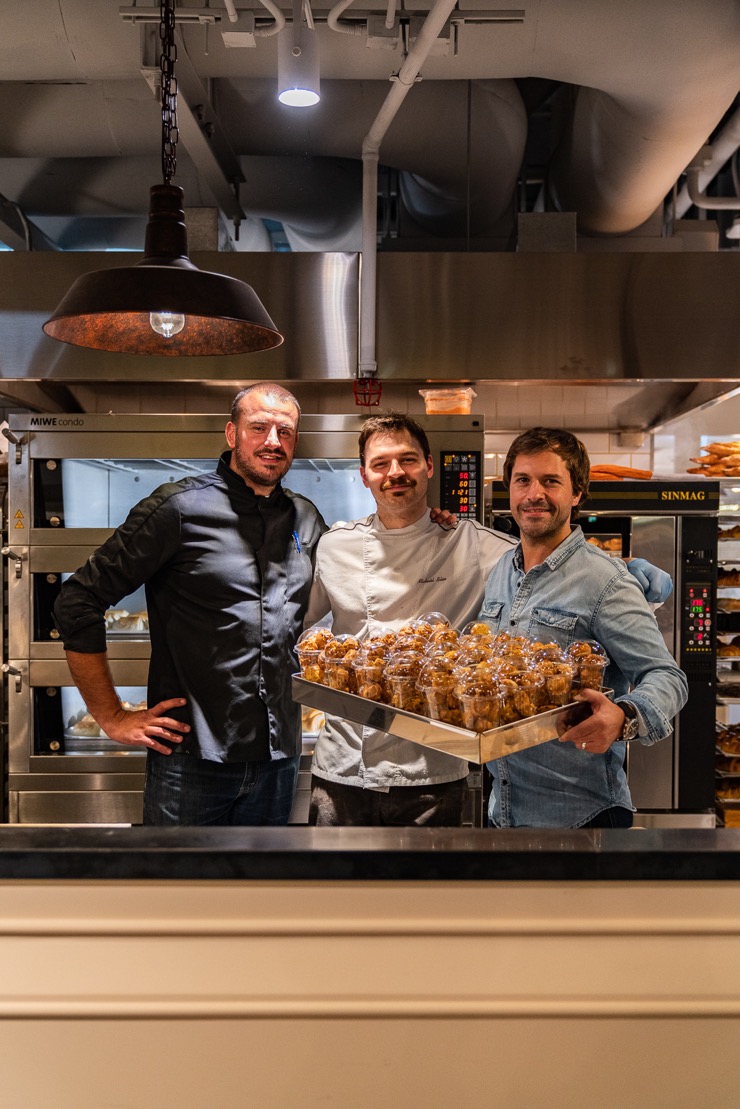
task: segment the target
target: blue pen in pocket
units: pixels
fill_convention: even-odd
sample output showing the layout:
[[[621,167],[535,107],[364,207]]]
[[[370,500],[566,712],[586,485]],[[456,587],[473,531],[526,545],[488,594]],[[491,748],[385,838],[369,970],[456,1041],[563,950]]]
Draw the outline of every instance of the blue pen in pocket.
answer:
[[[299,555],[301,552],[301,546],[299,537],[297,531],[293,531],[292,535],[296,551]]]

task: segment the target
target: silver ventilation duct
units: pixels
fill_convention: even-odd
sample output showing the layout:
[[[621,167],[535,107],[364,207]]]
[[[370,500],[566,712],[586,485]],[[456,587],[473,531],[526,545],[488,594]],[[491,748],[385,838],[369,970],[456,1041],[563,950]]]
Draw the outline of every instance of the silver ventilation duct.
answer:
[[[382,142],[384,235],[378,258],[377,361],[389,393],[425,381],[471,380],[489,412],[500,394],[535,382],[545,413],[580,428],[598,411],[598,426],[649,429],[677,413],[730,393],[740,376],[737,340],[737,250],[719,250],[715,220],[686,220],[675,236],[664,235],[664,202],[669,216],[686,167],[728,116],[737,96],[740,67],[740,4],[725,0],[523,0],[519,22],[490,22],[497,10],[475,0],[461,3]],[[159,105],[149,86],[158,5],[107,0],[36,0],[26,6],[0,5],[2,53],[0,167],[0,240],[4,220],[18,252],[0,258],[0,370],[7,396],[29,383],[84,383],[88,399],[104,376],[105,383],[185,382],[193,390],[241,379],[245,368],[231,360],[148,360],[59,350],[40,333],[40,324],[78,273],[132,262],[129,255],[48,252],[50,244],[76,251],[142,247],[149,186],[159,178]],[[237,204],[246,215],[237,237],[232,219],[222,217],[218,256],[190,250],[197,264],[242,278],[259,290],[286,336],[285,346],[250,365],[249,373],[313,386],[311,397],[351,380],[356,369],[362,142],[403,60],[402,37],[377,34],[388,6],[344,8],[358,34],[339,34],[329,28],[330,5],[311,5],[321,43],[322,102],[300,113],[276,104],[276,38],[257,35],[253,48],[227,49],[218,28],[228,16],[219,1],[180,0],[181,100],[190,128],[200,126],[217,155],[225,144],[233,160],[221,157],[221,190],[197,150],[180,141],[177,177],[190,209],[214,209],[240,176]],[[538,216],[572,222],[570,238],[525,248],[516,217],[523,223]],[[263,29],[273,18],[257,0],[235,0]],[[407,4],[399,15],[407,35],[428,9]],[[273,223],[294,253],[274,253]],[[583,403],[586,396],[603,396],[603,404]],[[24,232],[36,251],[22,252]]]
[[[402,175],[399,186],[410,235],[426,238],[425,248],[445,249],[451,238],[489,239],[488,250],[510,247],[518,173],[534,142],[532,88],[556,89],[547,136],[526,158],[546,174],[548,205],[578,214],[579,231],[592,235],[622,235],[642,225],[663,202],[697,151],[704,145],[737,95],[740,57],[740,5],[727,0],[522,0],[519,22],[493,22],[498,10],[477,0],[456,7],[449,26],[383,143],[383,159]],[[101,221],[143,218],[159,141],[158,106],[142,73],[151,79],[157,6],[139,3],[121,7],[116,0],[35,0],[19,14],[17,5],[0,5],[1,81],[0,192],[44,228],[54,228],[69,247],[74,234],[62,224],[75,218],[74,248],[90,250],[102,245],[85,236],[85,217],[93,235],[102,233]],[[218,28],[229,18],[223,6],[184,0],[178,6],[183,51],[180,95],[184,113],[203,125],[217,155],[224,139],[237,161],[224,168],[224,183],[241,167],[240,205],[248,216],[268,215],[307,236],[313,249],[336,249],[339,234],[347,245],[347,220],[337,229],[330,212],[361,199],[339,172],[327,183],[322,169],[308,174],[298,194],[293,173],[280,168],[282,158],[359,160],[362,139],[403,59],[402,41],[429,8],[406,4],[386,40],[372,29],[386,18],[386,5],[345,9],[341,22],[352,21],[357,34],[337,34],[326,24],[330,6],[311,5],[321,44],[322,102],[302,113],[276,103],[276,37],[256,37],[252,49],[227,49]],[[201,153],[186,157],[184,140],[177,174],[190,207],[215,203]],[[267,203],[264,177],[249,160],[273,159]],[[238,6],[270,24],[273,19],[261,4],[244,1]]]

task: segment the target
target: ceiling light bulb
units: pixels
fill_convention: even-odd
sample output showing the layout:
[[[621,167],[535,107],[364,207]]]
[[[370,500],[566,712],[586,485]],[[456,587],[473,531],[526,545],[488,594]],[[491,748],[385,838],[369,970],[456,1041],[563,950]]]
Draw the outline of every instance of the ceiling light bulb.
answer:
[[[153,331],[167,339],[169,339],[183,330],[185,323],[185,318],[182,314],[170,312],[151,312],[149,318],[150,325]]]
[[[301,23],[287,26],[278,34],[278,98],[281,103],[294,107],[305,107],[317,104],[320,99],[320,68],[318,38],[317,32]]]
[[[320,97],[317,93],[309,89],[297,88],[284,89],[279,95],[280,102],[289,106],[298,107],[311,106],[319,102]]]

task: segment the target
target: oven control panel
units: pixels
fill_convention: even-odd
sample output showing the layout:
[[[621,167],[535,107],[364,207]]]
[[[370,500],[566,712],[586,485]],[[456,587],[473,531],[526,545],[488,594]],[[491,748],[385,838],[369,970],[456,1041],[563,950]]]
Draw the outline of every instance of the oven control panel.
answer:
[[[480,501],[482,489],[481,451],[440,451],[440,489],[441,507],[457,514],[460,519],[480,519]]]
[[[684,616],[685,628],[684,649],[688,652],[712,653],[712,630],[713,620],[711,583],[689,582],[685,584],[684,603]]]

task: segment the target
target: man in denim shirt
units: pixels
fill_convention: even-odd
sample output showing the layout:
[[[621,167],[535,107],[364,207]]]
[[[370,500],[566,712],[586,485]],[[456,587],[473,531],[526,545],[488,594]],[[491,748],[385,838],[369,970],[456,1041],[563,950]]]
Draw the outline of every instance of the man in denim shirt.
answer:
[[[520,529],[520,545],[502,557],[489,576],[480,616],[494,628],[569,647],[575,640],[592,639],[603,645],[611,661],[604,683],[615,691],[613,700],[594,690],[582,690],[581,697],[591,703],[592,715],[552,741],[489,763],[493,784],[489,808],[490,823],[499,827],[630,827],[634,810],[624,768],[627,741],[633,738],[650,745],[672,733],[672,719],[687,701],[687,680],[667,649],[649,606],[626,566],[586,542],[581,528],[572,524],[588,492],[590,464],[585,447],[575,436],[565,430],[536,428],[519,435],[508,450],[502,479],[509,490],[511,512]]]

